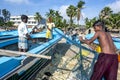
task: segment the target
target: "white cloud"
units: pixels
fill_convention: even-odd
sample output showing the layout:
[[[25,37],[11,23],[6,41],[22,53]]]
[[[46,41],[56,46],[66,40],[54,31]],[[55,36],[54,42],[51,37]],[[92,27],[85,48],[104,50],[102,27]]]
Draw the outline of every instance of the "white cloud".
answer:
[[[85,19],[87,17],[85,13],[83,12],[80,13],[82,14],[81,17],[83,19]]]
[[[108,6],[116,13],[116,12],[120,12],[120,0],[116,0],[116,1],[112,3],[107,5]]]
[[[87,16],[86,15],[84,12],[81,12],[82,15],[81,16],[80,21],[79,21],[81,25],[84,25],[85,24],[84,21]]]
[[[64,19],[69,19],[69,18],[66,13],[66,9],[70,6],[68,5],[64,5],[59,8],[59,13],[60,11],[61,17],[62,15]]]
[[[28,0],[4,0],[7,2],[19,4],[25,3],[23,4],[29,4],[31,2]]]

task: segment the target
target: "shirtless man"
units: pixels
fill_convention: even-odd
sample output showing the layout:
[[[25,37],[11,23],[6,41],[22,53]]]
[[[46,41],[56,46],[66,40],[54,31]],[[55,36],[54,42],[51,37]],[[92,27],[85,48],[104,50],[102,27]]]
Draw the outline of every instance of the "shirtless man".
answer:
[[[90,79],[91,80],[102,80],[103,76],[105,79],[106,80],[117,80],[118,63],[118,58],[116,53],[116,49],[112,40],[112,38],[108,32],[105,32],[105,30],[104,23],[102,21],[98,20],[99,21],[96,21],[93,25],[95,32],[95,34],[91,39],[87,40],[83,40],[82,36],[81,38],[80,36],[80,41],[85,43],[89,45],[91,43],[96,39],[98,39],[102,52],[100,53],[97,61],[95,64],[93,71],[93,73]]]

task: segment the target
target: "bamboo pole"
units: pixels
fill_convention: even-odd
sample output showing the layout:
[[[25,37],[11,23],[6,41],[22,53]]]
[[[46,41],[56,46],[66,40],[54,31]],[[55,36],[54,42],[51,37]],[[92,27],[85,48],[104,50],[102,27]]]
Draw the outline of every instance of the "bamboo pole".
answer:
[[[0,49],[0,55],[11,56],[18,56],[22,55],[34,57],[40,58],[51,59],[51,56],[47,56],[38,54],[34,54],[26,52],[20,52],[16,51],[4,50]]]

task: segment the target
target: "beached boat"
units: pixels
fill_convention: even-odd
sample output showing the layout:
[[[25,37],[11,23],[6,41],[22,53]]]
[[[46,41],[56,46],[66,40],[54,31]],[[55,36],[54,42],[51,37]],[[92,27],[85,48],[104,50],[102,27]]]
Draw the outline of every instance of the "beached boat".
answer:
[[[112,37],[114,44],[119,51],[120,49],[120,38]],[[85,37],[88,39],[92,38],[94,34],[90,33],[92,34],[87,34]],[[94,41],[94,43],[99,45],[99,43],[97,39]]]
[[[78,66],[75,64],[75,67],[74,68],[70,69],[68,69],[69,67],[68,67],[67,62],[63,61],[63,62],[60,62],[60,65],[58,69],[55,74],[55,75],[58,74],[57,78],[56,76],[52,77],[52,78],[51,80],[55,78],[56,80],[56,78],[60,79],[59,75],[60,76],[61,74],[62,76],[61,80],[62,79],[66,78],[64,79],[69,80],[89,80],[91,76],[95,62],[96,62],[98,56],[98,52],[95,52],[97,51],[91,49],[84,46],[82,45],[84,44],[79,43],[77,38],[76,40],[78,41],[74,41],[68,36],[67,37],[64,35],[62,35],[64,39],[65,38],[69,44],[71,44],[75,45],[75,46],[80,48],[79,53],[77,52],[78,54],[77,55],[79,56],[78,63],[79,65]],[[81,54],[83,53],[82,50],[83,49],[90,52],[90,55],[84,56]],[[113,42],[117,44],[115,44],[118,50],[119,48],[120,50],[119,46],[119,42],[116,43],[115,41]],[[68,59],[65,61],[72,62],[72,58],[73,59],[76,59],[72,57],[71,59]],[[97,40],[95,41],[93,42],[99,44]],[[69,71],[71,72],[68,72],[68,74],[66,77],[67,71]],[[91,37],[93,36],[89,36],[87,37]],[[68,68],[67,67],[66,69],[66,64],[67,66]],[[70,66],[74,64],[72,63],[72,64]],[[76,69],[76,66],[78,67]],[[65,72],[62,71],[65,70]],[[75,50],[70,50],[73,51]],[[65,60],[64,58],[63,60]],[[63,65],[61,64],[63,63]],[[119,76],[118,79],[119,80]],[[76,55],[76,52],[75,53]],[[90,60],[91,59],[93,60]]]
[[[60,30],[56,28],[53,31],[53,39],[48,41],[49,42],[45,42],[45,34],[46,32],[44,31],[39,33],[33,34],[31,36],[32,38],[36,38],[38,42],[34,43],[31,41],[29,41],[29,47],[30,47],[28,51],[29,52],[24,53],[18,52],[17,45],[18,41],[18,37],[16,36],[18,36],[17,31],[15,31],[7,32],[7,31],[2,33],[1,31],[0,35],[1,37],[4,37],[4,39],[2,38],[0,40],[0,55],[1,53],[0,62],[0,80],[32,80],[33,76],[35,76],[35,72],[36,74],[40,69],[44,67],[44,65],[49,64],[47,63],[51,57],[48,57],[54,54],[54,48],[57,43],[62,39],[62,37],[61,35],[56,32],[58,32],[62,34],[64,33]],[[42,56],[45,55],[47,56]],[[13,37],[14,36],[16,37]],[[39,58],[36,58],[37,57]],[[44,59],[45,58],[47,59]]]

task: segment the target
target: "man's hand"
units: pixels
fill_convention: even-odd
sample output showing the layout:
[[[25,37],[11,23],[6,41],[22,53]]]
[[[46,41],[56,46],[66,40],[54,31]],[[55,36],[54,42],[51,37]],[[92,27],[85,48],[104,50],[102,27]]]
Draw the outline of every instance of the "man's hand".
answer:
[[[80,36],[79,39],[82,43],[84,41],[82,36]]]
[[[81,42],[89,45],[90,43],[90,41],[86,39],[83,39],[83,37],[79,37],[79,39]]]
[[[30,40],[31,38],[29,34],[26,34],[27,39]]]
[[[29,40],[31,39],[30,35],[26,38]]]

